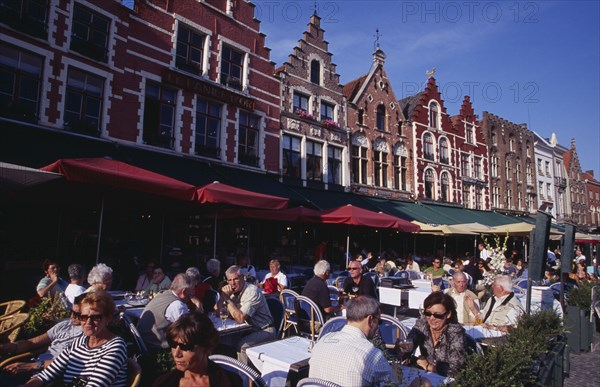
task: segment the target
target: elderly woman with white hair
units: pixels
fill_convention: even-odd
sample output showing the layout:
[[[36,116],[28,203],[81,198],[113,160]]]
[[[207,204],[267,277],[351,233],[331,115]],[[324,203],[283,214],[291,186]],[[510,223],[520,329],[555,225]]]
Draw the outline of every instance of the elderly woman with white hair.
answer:
[[[513,287],[511,277],[506,275],[501,275],[496,277],[492,285],[493,297],[490,298],[483,309],[478,316],[488,327],[497,329],[506,332],[510,326],[516,326],[518,318],[524,312],[521,302],[516,298],[512,288]]]
[[[89,292],[99,290],[107,291],[111,289],[113,278],[112,274],[113,270],[109,266],[103,263],[99,263],[91,269],[88,275],[88,282],[90,285],[86,292]]]
[[[330,274],[330,264],[325,260],[320,260],[315,265],[313,271],[315,276],[309,280],[308,280],[303,290],[302,295],[307,297],[316,303],[319,307],[324,315],[332,315],[339,311],[343,307],[339,306],[336,307],[332,306],[326,281]]]

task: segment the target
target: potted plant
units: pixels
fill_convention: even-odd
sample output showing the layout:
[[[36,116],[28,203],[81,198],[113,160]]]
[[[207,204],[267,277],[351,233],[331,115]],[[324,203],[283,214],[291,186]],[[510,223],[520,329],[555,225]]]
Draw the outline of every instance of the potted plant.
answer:
[[[39,304],[29,310],[29,317],[24,326],[25,335],[28,337],[35,337],[45,332],[59,321],[69,317],[70,312],[66,307],[64,301],[59,295],[55,297],[46,297],[42,298]]]
[[[589,351],[593,338],[593,321],[591,321],[591,301],[592,288],[600,283],[600,281],[580,281],[568,292],[567,303],[567,316],[566,323],[568,342],[573,352],[578,353],[581,351]]]

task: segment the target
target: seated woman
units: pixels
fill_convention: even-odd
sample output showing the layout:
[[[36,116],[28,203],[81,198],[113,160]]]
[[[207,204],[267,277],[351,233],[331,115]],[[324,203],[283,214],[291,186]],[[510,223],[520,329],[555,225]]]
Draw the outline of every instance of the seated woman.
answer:
[[[218,344],[219,336],[210,319],[204,314],[192,313],[183,316],[169,326],[166,333],[168,342],[175,365],[175,369],[162,375],[154,382],[153,386],[160,387],[197,386],[236,386],[241,385],[241,380],[238,375],[224,370],[207,358]]]
[[[35,290],[40,297],[53,297],[59,294],[63,294],[68,285],[68,283],[63,279],[59,277],[60,271],[60,266],[54,261],[49,259],[45,259],[42,265],[45,275],[39,282]]]
[[[93,267],[90,271],[88,275],[88,282],[91,286],[85,292],[93,292],[97,290],[106,291],[110,290],[112,285],[113,277],[113,271],[110,267],[103,263],[99,263]]]
[[[466,345],[465,330],[457,321],[456,305],[452,297],[441,292],[432,292],[424,301],[424,308],[423,317],[418,320],[408,336],[415,346],[420,349],[420,357],[415,361],[417,365],[429,372],[435,372],[444,376],[450,376],[458,374],[465,364]]]
[[[288,286],[287,276],[280,271],[280,262],[276,259],[272,259],[269,264],[270,272],[266,274],[264,279],[258,286],[263,289],[264,293],[270,294],[273,293],[279,293]]]
[[[105,292],[98,290],[87,294],[81,302],[81,313],[79,317],[82,327],[83,334],[75,339],[45,370],[31,378],[25,385],[30,386],[42,386],[51,381],[61,381],[66,385],[78,386],[82,385],[95,386],[118,387],[127,385],[127,347],[124,339],[111,333],[107,327],[112,318],[115,311],[115,305],[111,296]]]

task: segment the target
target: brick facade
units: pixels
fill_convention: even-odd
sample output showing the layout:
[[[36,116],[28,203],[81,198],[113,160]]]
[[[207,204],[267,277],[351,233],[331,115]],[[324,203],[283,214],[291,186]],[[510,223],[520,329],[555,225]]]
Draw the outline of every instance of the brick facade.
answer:
[[[563,154],[564,165],[567,171],[568,189],[570,208],[570,221],[578,226],[585,226],[587,222],[588,214],[586,184],[584,181],[583,175],[576,149],[575,139],[572,139],[570,149]]]

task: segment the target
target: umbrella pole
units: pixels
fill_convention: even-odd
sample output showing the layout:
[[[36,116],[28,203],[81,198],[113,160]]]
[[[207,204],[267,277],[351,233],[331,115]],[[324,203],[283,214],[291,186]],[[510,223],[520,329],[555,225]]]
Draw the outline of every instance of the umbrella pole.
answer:
[[[215,213],[214,226],[213,245],[213,257],[211,257],[216,259],[216,252],[217,246],[216,248],[217,238],[217,232],[218,214],[218,210],[216,210]]]
[[[100,213],[99,219],[98,234],[97,244],[96,255],[96,264],[100,263],[99,262],[100,247],[101,241],[102,232],[103,220],[104,209],[105,199],[104,194],[102,197]]]
[[[345,259],[346,263],[346,267],[348,267],[349,261],[349,257],[350,253],[349,249],[350,245],[350,237],[349,233],[350,229],[348,225],[347,231],[346,250]]]
[[[379,230],[382,232],[379,232],[379,250],[377,254],[378,255],[380,255],[382,250],[382,233],[383,231]]]
[[[59,257],[60,241],[60,239],[62,224],[63,209],[62,206],[59,210],[58,218],[58,222],[57,237],[56,248],[55,257]]]
[[[161,233],[160,248],[159,261],[161,265],[163,264],[163,260],[164,240],[164,231],[165,215],[163,211],[162,216],[161,229]]]

